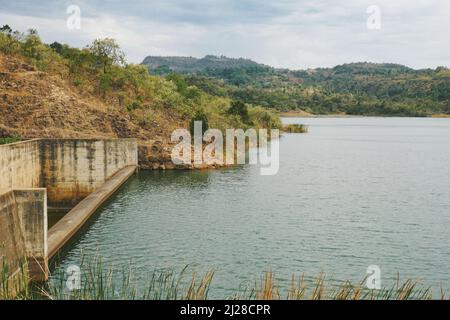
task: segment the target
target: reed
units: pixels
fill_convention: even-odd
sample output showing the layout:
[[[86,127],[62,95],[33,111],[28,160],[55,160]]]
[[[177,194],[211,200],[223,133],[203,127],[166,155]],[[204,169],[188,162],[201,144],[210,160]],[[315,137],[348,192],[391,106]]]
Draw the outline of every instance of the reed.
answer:
[[[207,300],[215,274],[215,270],[210,270],[203,274],[198,274],[194,272],[189,275],[187,266],[179,272],[169,269],[159,269],[152,272],[144,279],[135,277],[136,273],[132,266],[117,269],[112,266],[106,266],[101,258],[87,259],[83,257],[79,265],[82,271],[80,286],[77,290],[69,290],[67,285],[68,277],[64,269],[60,267],[56,267],[47,283],[34,283],[30,284],[24,266],[14,273],[4,263],[0,273],[0,299],[44,300]],[[391,286],[380,290],[369,290],[365,285],[365,280],[354,284],[349,281],[344,281],[336,285],[327,281],[325,274],[321,274],[316,278],[308,278],[301,274],[296,277],[293,273],[284,289],[271,269],[261,275],[253,284],[242,287],[231,296],[223,299],[286,300],[428,300],[433,299],[432,290],[411,279],[401,282],[398,277]],[[436,299],[450,299],[449,295],[442,289]]]
[[[17,266],[12,266],[8,264],[3,260],[0,266],[0,300],[17,300],[28,299],[30,295],[29,286],[29,278],[27,270],[28,270],[27,264],[25,259],[21,259]]]
[[[391,287],[378,290],[372,290],[365,287],[365,279],[359,283],[353,284],[349,281],[345,281],[337,285],[327,285],[325,275],[321,274],[318,278],[310,282],[310,288],[302,275],[298,276],[298,280],[292,274],[286,300],[429,300],[433,299],[431,288],[422,286],[419,282],[409,279],[402,283],[398,279]],[[272,300],[277,297],[270,294],[277,285],[272,273],[269,281],[264,282],[265,286],[259,288],[259,293],[255,299]],[[440,299],[449,299],[446,293],[441,289]],[[264,298],[272,297],[268,299]]]
[[[117,270],[112,266],[106,267],[101,258],[97,257],[93,259],[83,259],[79,269],[83,270],[81,277],[81,285],[79,289],[70,291],[66,284],[67,276],[62,268],[58,268],[45,288],[41,287],[38,293],[41,298],[55,300],[207,300],[211,282],[214,276],[214,271],[210,270],[203,275],[199,276],[193,273],[191,279],[187,278],[187,265],[182,271],[178,273],[171,269],[161,269],[155,270],[145,279],[139,279],[134,277],[135,271],[131,265],[127,268]]]

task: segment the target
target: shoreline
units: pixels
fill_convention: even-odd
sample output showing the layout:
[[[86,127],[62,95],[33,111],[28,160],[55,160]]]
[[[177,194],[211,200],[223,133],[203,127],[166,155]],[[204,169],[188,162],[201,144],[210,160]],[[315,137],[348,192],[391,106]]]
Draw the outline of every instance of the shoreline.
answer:
[[[290,112],[282,112],[279,114],[280,118],[426,118],[445,119],[450,118],[450,113],[449,115],[445,114],[437,114],[421,117],[393,115],[394,116],[380,115],[358,115],[336,114],[312,114],[305,112],[298,112],[292,111],[294,112],[288,111]]]

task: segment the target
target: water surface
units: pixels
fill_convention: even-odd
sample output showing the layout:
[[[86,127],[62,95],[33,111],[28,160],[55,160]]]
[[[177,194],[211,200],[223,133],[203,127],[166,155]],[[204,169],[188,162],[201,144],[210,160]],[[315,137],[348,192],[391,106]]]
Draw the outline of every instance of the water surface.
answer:
[[[310,125],[309,134],[287,134],[280,140],[280,170],[276,176],[260,176],[257,165],[213,171],[191,172],[141,172],[130,180],[99,211],[65,255],[63,266],[77,262],[81,248],[87,254],[97,254],[116,266],[133,264],[139,276],[159,267],[181,268],[188,264],[199,271],[214,267],[217,271],[213,284],[213,295],[221,297],[231,294],[245,281],[253,281],[265,270],[271,268],[279,278],[288,280],[291,273],[304,273],[313,277],[324,271],[331,279],[359,281],[364,278],[369,265],[380,265],[383,280],[386,285],[399,274],[401,278],[423,279],[423,284],[450,289],[450,119],[382,118],[285,118],[285,123],[301,123]]]

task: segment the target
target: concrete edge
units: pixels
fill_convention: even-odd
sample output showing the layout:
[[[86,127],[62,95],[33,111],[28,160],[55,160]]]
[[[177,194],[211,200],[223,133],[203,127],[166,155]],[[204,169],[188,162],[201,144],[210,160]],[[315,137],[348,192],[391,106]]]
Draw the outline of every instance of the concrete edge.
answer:
[[[106,200],[122,186],[137,169],[137,165],[132,165],[121,169],[104,183],[102,186],[88,196],[77,205],[48,231],[48,259],[52,258],[79,230],[85,223]]]
[[[54,141],[58,140],[63,141],[90,141],[88,142],[97,141],[117,141],[119,140],[134,141],[138,142],[138,139],[134,138],[24,138],[24,140],[6,144],[0,144],[0,148],[4,147],[8,147],[35,141]]]

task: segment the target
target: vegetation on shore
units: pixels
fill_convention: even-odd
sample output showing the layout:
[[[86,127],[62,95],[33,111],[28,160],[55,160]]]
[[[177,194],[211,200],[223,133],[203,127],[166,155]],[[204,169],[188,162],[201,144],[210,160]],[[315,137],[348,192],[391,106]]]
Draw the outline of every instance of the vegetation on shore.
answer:
[[[132,267],[119,269],[108,266],[99,257],[91,258],[82,257],[80,262],[81,282],[77,285],[62,268],[57,267],[48,283],[28,285],[24,277],[20,277],[17,285],[13,286],[8,279],[9,273],[4,267],[0,273],[0,299],[53,300],[207,300],[214,291],[214,283],[215,270],[210,270],[202,274],[188,271],[188,266],[179,272],[169,269],[162,269],[151,272],[146,279],[136,279]],[[323,274],[316,278],[308,278],[303,275],[293,276],[283,286],[271,269],[252,281],[253,284],[240,287],[235,293],[223,298],[237,300],[363,300],[415,300],[450,299],[448,295],[442,290],[439,296],[433,296],[433,290],[422,285],[419,281],[409,280],[402,282],[398,280],[388,287],[377,290],[369,290],[365,285],[365,279],[359,283],[353,283],[345,281],[338,284],[330,283]],[[74,286],[77,290],[69,290],[70,285]]]
[[[286,125],[282,128],[284,132],[291,133],[307,133],[309,129],[308,128],[307,126],[300,124],[288,124],[290,125]]]
[[[147,57],[143,63],[155,74],[168,74],[175,72],[184,74],[189,84],[196,86],[212,95],[237,99],[253,104],[281,111],[302,110],[314,114],[334,114],[392,116],[429,116],[435,114],[450,114],[450,70],[445,67],[416,70],[401,65],[384,63],[379,64],[366,62],[345,64],[331,68],[321,68],[306,70],[277,69],[245,59],[234,59],[225,57],[207,56],[201,59],[178,57]]]
[[[0,137],[0,145],[5,144],[9,144],[21,141],[22,140],[18,137],[14,137],[14,136],[12,137]]]
[[[100,104],[104,105],[110,115],[113,110],[122,119],[111,119],[112,130],[120,137],[134,137],[138,134],[142,140],[170,139],[170,132],[176,127],[188,127],[191,120],[198,114],[205,115],[211,128],[225,129],[230,128],[249,128],[280,127],[280,122],[277,113],[245,102],[241,111],[231,108],[239,100],[213,95],[189,82],[184,76],[173,74],[165,78],[150,75],[145,66],[126,62],[124,53],[114,39],[97,39],[87,46],[80,49],[56,42],[48,44],[42,42],[36,30],[31,29],[26,33],[12,30],[7,24],[0,28],[0,62],[5,62],[5,71],[0,78],[0,91],[6,98],[5,107],[0,110],[2,114],[8,110],[23,109],[38,109],[49,104],[41,94],[32,94],[26,101],[27,105],[19,106],[17,101],[21,101],[35,90],[45,85],[50,87],[41,89],[42,93],[60,88],[65,92],[57,92],[50,99],[61,99],[75,92],[93,106]],[[0,122],[0,136],[5,136],[4,132],[24,129],[23,118],[8,116],[18,123],[12,124]],[[46,115],[50,122],[61,122],[67,126],[78,123],[80,119],[64,119],[65,112],[60,112],[61,103],[55,105],[61,119],[54,120],[55,114]],[[33,127],[28,131],[35,132],[49,130],[48,126]],[[31,126],[39,126],[43,116],[36,116],[37,120],[29,121]],[[15,83],[11,84],[12,71],[24,68],[16,76]],[[44,77],[55,82],[50,84],[38,82]],[[34,79],[29,88],[25,86],[30,77]],[[75,116],[82,118],[84,112],[80,110]],[[77,103],[71,99],[66,104]],[[92,113],[99,113],[96,108]],[[79,128],[73,129],[77,133]]]

